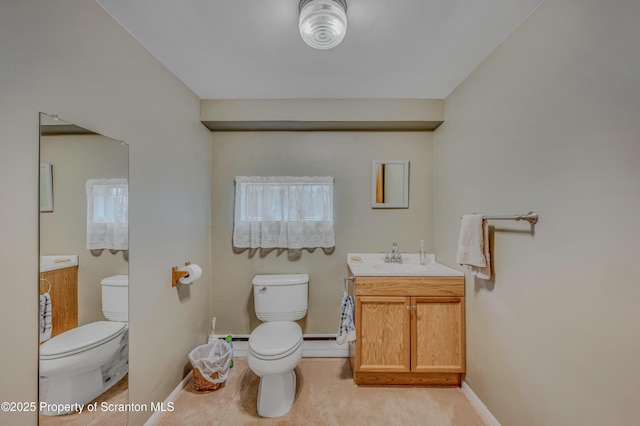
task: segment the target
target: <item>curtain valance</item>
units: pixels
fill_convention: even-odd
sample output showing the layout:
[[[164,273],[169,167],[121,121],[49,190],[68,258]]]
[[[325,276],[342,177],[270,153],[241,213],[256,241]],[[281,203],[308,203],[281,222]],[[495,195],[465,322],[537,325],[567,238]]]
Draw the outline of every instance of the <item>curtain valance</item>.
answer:
[[[333,195],[334,181],[332,177],[293,177],[289,176],[277,177],[255,177],[237,176],[236,187],[233,241],[234,248],[284,248],[295,249],[320,247],[326,248],[335,247],[333,224]]]
[[[91,250],[98,249],[128,250],[128,180],[121,178],[111,179],[89,179],[86,183],[87,205],[87,231],[86,248]]]

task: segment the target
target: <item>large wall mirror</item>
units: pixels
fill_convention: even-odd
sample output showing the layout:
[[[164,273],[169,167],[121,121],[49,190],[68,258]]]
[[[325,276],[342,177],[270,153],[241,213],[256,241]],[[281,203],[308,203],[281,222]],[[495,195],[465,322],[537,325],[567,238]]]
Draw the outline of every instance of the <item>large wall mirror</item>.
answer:
[[[39,389],[40,425],[61,424],[61,416],[110,416],[109,424],[127,424],[127,414],[101,411],[101,403],[123,404],[128,402],[128,186],[129,151],[128,145],[64,121],[55,116],[40,113],[40,210],[39,233],[40,274],[39,289],[40,298],[39,321]],[[92,417],[66,420],[83,425],[95,422]],[[91,412],[85,408],[97,402],[97,409]]]
[[[372,208],[408,208],[409,200],[409,160],[372,160]]]

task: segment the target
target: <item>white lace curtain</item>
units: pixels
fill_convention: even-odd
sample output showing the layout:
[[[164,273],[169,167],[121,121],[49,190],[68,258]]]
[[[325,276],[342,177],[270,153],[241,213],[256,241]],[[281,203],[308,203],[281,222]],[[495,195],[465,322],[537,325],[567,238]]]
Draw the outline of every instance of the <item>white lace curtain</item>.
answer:
[[[333,224],[333,194],[334,182],[333,177],[253,177],[237,176],[236,185],[233,244],[236,248],[283,248],[296,249],[322,247],[326,248],[335,247]]]
[[[128,250],[128,179],[115,178],[113,179],[89,179],[86,183],[87,205],[87,231],[86,248],[91,250],[96,249]]]

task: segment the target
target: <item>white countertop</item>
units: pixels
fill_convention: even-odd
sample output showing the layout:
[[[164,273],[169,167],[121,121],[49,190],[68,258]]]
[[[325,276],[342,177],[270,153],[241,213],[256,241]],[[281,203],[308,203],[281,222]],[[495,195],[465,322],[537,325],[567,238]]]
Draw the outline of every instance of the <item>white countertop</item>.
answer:
[[[78,265],[78,255],[49,255],[45,256],[40,256],[40,272],[45,272],[53,270],[65,268]]]
[[[388,263],[384,261],[384,253],[347,253],[347,263],[352,273],[356,276],[464,276],[462,272],[456,270],[436,262],[434,254],[427,254],[426,257],[427,262],[425,266],[419,263],[419,255],[415,253],[402,253],[402,263]]]

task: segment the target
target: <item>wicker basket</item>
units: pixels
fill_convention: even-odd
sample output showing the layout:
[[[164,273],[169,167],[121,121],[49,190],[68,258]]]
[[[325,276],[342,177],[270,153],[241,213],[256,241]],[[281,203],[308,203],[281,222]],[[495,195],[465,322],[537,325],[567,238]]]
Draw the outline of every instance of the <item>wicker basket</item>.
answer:
[[[197,368],[193,367],[192,369],[193,373],[193,377],[194,387],[196,391],[204,392],[217,390],[224,385],[225,382],[217,383],[212,383],[205,379]],[[218,372],[214,372],[211,377],[215,380],[218,376]]]

